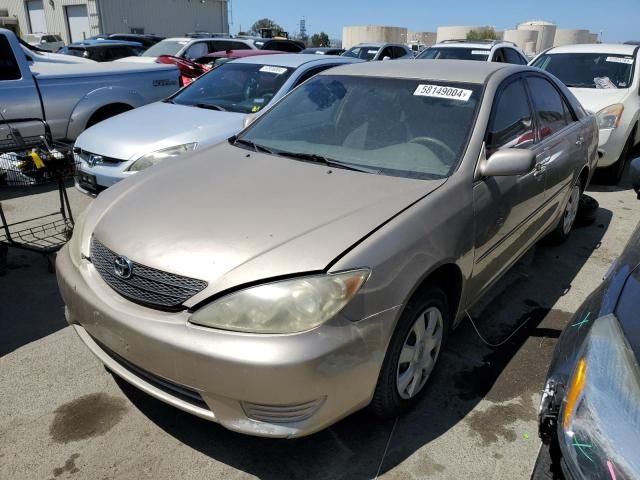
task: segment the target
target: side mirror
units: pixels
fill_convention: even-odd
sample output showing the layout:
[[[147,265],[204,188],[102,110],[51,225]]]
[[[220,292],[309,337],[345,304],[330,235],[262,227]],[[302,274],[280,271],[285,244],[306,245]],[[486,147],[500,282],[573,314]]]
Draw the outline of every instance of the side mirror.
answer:
[[[535,154],[531,151],[526,149],[512,148],[499,150],[492,154],[480,167],[480,173],[484,176],[511,176],[522,175],[530,172],[534,169],[536,162]]]
[[[382,59],[382,61],[386,61],[391,60],[391,57],[387,56],[384,56]]]
[[[631,179],[632,186],[638,197],[640,200],[640,157],[633,159],[630,163],[629,171]]]
[[[248,127],[253,123],[254,123],[257,118],[257,115],[253,114],[249,114],[244,118],[243,127],[243,128],[247,128]]]

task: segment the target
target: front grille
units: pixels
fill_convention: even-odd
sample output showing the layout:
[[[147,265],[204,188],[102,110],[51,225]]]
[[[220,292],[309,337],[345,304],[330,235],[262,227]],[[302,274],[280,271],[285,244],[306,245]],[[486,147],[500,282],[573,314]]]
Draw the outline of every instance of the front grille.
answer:
[[[174,310],[179,309],[184,302],[206,288],[207,282],[161,271],[133,262],[132,275],[128,280],[115,275],[114,261],[118,256],[93,237],[91,244],[90,260],[104,281],[114,290],[127,299],[149,306]]]
[[[210,410],[209,408],[197,391],[187,386],[181,385],[149,372],[133,364],[108,348],[102,343],[91,337],[98,346],[117,363],[134,375],[140,378],[160,390],[185,402],[203,409]]]
[[[299,404],[281,405],[270,405],[258,404],[247,402],[241,402],[246,415],[255,420],[267,423],[292,423],[304,421],[312,417],[324,403],[325,397]]]
[[[76,162],[83,161],[92,167],[91,156],[95,157],[99,159],[94,165],[113,166],[117,166],[126,160],[119,159],[95,154],[78,149],[74,149],[74,155]]]

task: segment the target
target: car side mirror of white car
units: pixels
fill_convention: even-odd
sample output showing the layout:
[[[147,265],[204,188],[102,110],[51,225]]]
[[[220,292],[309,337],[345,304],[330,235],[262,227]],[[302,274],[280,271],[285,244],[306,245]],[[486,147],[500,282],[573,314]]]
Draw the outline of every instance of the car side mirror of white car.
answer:
[[[632,184],[632,186],[638,197],[640,200],[640,157],[633,159],[630,163],[629,172]]]
[[[391,57],[387,56],[384,56],[382,59],[382,61],[386,61],[391,60]]]
[[[516,148],[506,148],[508,149],[499,150],[493,153],[480,167],[480,172],[484,177],[497,176],[511,176],[522,175],[530,172],[534,169],[536,162],[536,158],[534,152],[526,149]]]
[[[249,114],[244,118],[243,127],[244,128],[246,128],[250,126],[257,118],[258,117],[254,114]]]

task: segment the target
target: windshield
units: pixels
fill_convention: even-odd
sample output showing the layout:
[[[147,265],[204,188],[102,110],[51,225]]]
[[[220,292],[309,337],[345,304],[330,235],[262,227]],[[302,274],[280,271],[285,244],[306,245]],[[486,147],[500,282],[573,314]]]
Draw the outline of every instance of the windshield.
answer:
[[[455,47],[432,47],[425,50],[417,56],[417,59],[444,59],[467,60],[487,61],[491,50]]]
[[[231,62],[219,66],[184,89],[171,99],[174,103],[182,105],[198,106],[205,109],[207,106],[222,107],[217,109],[241,113],[256,113],[265,107],[271,100],[290,76],[295,69],[261,64],[248,64]]]
[[[186,46],[190,42],[186,41],[166,41],[166,40],[158,43],[148,49],[144,52],[142,56],[149,57],[157,57],[161,55],[167,55],[176,56],[180,50]]]
[[[540,56],[532,65],[545,70],[559,78],[567,87],[602,89],[630,88],[633,80],[634,62],[633,56],[629,55],[598,53],[566,53],[562,54],[547,54]]]
[[[354,58],[357,58],[369,61],[373,59],[376,55],[380,49],[380,47],[374,46],[359,46],[357,47],[353,47],[344,53],[343,52],[343,56]]]
[[[36,35],[31,34],[27,34],[23,36],[23,39],[28,43],[39,43],[40,41],[40,37]]]
[[[324,75],[314,78],[295,90],[239,137],[245,143],[250,142],[277,155],[295,154],[297,158],[314,157],[385,175],[423,179],[442,178],[450,175],[458,164],[472,129],[482,90],[481,85],[422,80]]]

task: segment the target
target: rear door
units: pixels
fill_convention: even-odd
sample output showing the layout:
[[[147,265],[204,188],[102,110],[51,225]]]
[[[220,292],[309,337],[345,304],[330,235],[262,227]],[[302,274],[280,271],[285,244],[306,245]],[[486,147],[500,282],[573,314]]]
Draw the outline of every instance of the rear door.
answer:
[[[545,200],[545,188],[544,175],[535,169],[528,173],[518,176],[484,177],[475,182],[473,189],[475,225],[475,262],[473,274],[473,292],[479,294],[483,291],[523,253],[534,242],[541,227],[540,212]],[[536,142],[533,110],[521,74],[504,81],[496,96],[485,139],[485,155],[489,157],[498,150],[513,148],[529,149],[535,152],[538,164],[546,159],[544,150]]]
[[[526,80],[536,114],[537,122],[537,137],[546,154],[546,158],[540,166],[544,173],[546,185],[546,200],[549,204],[549,208],[555,209],[562,205],[574,181],[577,171],[585,161],[584,139],[581,135],[580,124],[561,93],[550,81],[540,75],[529,75]]]

